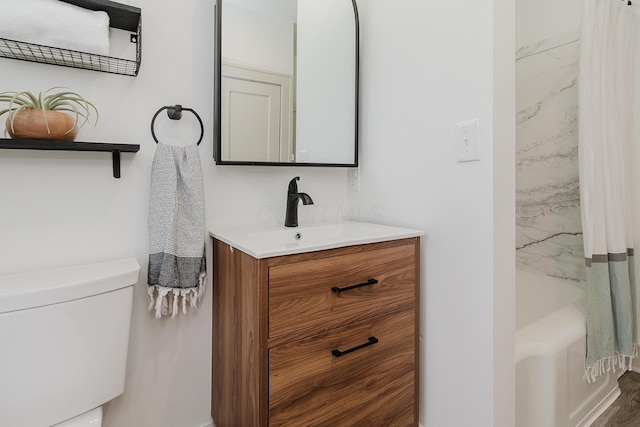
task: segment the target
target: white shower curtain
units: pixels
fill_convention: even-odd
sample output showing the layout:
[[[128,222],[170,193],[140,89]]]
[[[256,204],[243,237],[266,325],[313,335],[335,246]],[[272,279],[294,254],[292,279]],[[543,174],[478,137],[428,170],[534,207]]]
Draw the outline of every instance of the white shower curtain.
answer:
[[[579,81],[579,154],[580,186],[584,248],[587,271],[587,348],[586,372],[588,381],[593,381],[602,373],[619,368],[631,369],[632,358],[638,354],[633,257],[633,245],[631,185],[631,135],[633,42],[635,23],[634,7],[628,5],[627,0],[583,0],[580,68]]]

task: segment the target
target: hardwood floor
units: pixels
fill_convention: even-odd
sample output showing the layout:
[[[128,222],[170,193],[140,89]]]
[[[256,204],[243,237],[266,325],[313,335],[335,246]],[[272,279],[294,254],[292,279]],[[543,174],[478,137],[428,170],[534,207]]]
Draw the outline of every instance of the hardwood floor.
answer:
[[[626,372],[619,380],[619,386],[621,390],[621,395],[590,427],[640,427],[640,374],[633,372]]]

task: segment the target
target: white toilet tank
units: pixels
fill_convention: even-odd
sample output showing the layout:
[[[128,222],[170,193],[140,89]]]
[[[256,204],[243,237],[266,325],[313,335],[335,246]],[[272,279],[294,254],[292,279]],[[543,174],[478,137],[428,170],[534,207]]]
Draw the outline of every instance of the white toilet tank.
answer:
[[[25,427],[43,427],[58,424],[98,408],[124,391],[132,306],[133,286],[138,281],[140,266],[135,259],[129,258],[110,262],[0,277],[0,426]]]

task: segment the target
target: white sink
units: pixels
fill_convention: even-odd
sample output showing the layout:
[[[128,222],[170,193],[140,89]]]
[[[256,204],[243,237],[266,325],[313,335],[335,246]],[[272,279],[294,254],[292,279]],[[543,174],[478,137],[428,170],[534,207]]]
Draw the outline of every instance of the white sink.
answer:
[[[214,230],[209,234],[214,237],[257,258],[262,258],[336,248],[359,244],[372,243],[419,236],[425,233],[421,230],[409,229],[363,222],[348,221],[340,223],[302,226],[292,228],[285,227],[264,229],[247,229],[233,228]]]

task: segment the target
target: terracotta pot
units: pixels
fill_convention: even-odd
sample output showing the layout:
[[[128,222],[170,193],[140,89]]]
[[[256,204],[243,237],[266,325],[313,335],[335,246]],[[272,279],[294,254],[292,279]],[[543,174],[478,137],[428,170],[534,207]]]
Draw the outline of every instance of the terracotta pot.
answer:
[[[57,111],[47,110],[46,115],[49,131],[44,119],[43,110],[35,109],[24,109],[18,111],[13,118],[13,127],[11,121],[11,114],[7,117],[6,124],[7,131],[11,138],[18,139],[41,139],[54,140],[73,141],[76,137],[78,132],[78,128],[73,117],[63,112]]]

